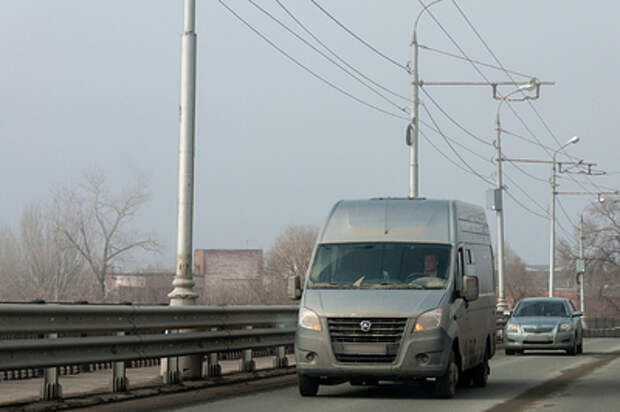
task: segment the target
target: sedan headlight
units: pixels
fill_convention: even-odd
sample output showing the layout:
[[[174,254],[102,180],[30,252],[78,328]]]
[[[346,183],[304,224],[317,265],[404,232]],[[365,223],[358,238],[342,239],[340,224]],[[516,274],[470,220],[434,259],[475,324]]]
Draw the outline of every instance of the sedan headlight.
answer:
[[[568,331],[572,330],[572,325],[569,323],[561,323],[559,327],[559,330],[562,331]]]
[[[515,323],[507,323],[506,328],[506,332],[517,333],[519,332],[519,328],[517,324]]]
[[[414,332],[420,332],[430,330],[439,327],[441,320],[442,311],[439,307],[430,311],[424,313],[417,318],[416,323],[414,328]]]
[[[321,327],[320,322],[318,315],[314,312],[304,307],[300,310],[299,314],[298,323],[299,327],[317,331],[321,331]]]

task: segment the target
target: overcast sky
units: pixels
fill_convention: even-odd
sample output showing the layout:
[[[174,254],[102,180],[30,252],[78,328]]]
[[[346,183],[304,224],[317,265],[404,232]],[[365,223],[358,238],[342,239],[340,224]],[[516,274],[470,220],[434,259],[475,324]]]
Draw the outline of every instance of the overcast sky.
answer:
[[[166,248],[162,257],[155,260],[171,268],[175,260],[180,39],[183,7],[182,0],[34,1],[3,1],[0,7],[0,151],[1,223],[16,227],[24,207],[34,202],[47,202],[54,185],[75,183],[86,169],[95,166],[106,172],[111,188],[119,188],[139,174],[149,178],[152,198],[137,222],[142,231],[156,231]],[[216,1],[197,1],[198,65],[195,248],[269,248],[286,224],[322,224],[332,204],[341,199],[408,195],[408,149],[403,142],[407,121],[370,109],[322,83],[279,54]],[[561,143],[578,134],[582,140],[567,151],[607,172],[619,172],[617,134],[620,61],[618,55],[620,2],[563,0],[459,0],[458,4],[506,68],[557,83],[542,88],[541,98],[532,104]],[[409,59],[412,23],[422,6],[416,1],[317,1],[345,25],[397,64],[384,59],[345,32],[308,0],[281,0],[294,15],[341,57],[384,87],[408,97],[410,76],[402,67]],[[485,179],[494,180],[493,147],[496,107],[490,87],[425,87],[447,113],[487,144],[480,143],[453,125],[424,94],[421,99],[445,134],[467,148],[453,144],[463,159]],[[368,90],[279,27],[247,1],[227,0],[228,4],[275,43],[312,70],[362,100],[401,116],[407,115]],[[456,198],[483,205],[489,184],[449,163],[428,141],[420,140],[420,194],[427,197]],[[549,220],[534,216],[506,197],[506,240],[528,263],[548,263]],[[531,177],[506,163],[507,187],[519,201],[537,213],[546,214],[550,200],[550,165],[520,165]],[[471,59],[496,63],[450,0],[432,7],[433,15]],[[420,50],[420,79],[427,81],[483,81],[481,76],[468,62]],[[528,126],[529,132],[506,105],[501,109],[503,128],[556,149],[557,143],[527,103],[514,103],[512,107]],[[419,21],[419,43],[455,54],[461,53],[428,14]],[[508,157],[550,159],[541,147],[506,134],[502,141]],[[620,174],[592,177],[574,176],[589,191],[620,187]],[[562,204],[573,223],[592,197],[561,196]],[[299,27],[274,1],[255,1],[299,33]],[[423,125],[422,130],[445,155],[465,168],[439,135]],[[575,234],[568,218],[558,209],[561,237]],[[508,81],[505,73],[480,66],[481,72],[491,81]],[[562,175],[560,191],[583,191],[583,187]],[[407,107],[407,101],[387,95],[398,106]],[[488,212],[489,224],[495,233],[495,216]],[[421,121],[431,123],[429,115],[421,108]]]

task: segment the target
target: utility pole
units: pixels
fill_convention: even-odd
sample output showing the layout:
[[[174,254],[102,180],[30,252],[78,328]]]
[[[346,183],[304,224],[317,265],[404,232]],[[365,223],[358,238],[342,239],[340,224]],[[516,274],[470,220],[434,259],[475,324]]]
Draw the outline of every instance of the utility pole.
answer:
[[[549,297],[553,297],[554,290],[555,258],[555,201],[556,195],[571,194],[571,195],[582,194],[603,194],[607,192],[557,192],[556,171],[560,173],[569,173],[568,170],[562,170],[562,165],[584,167],[588,168],[586,174],[591,175],[595,174],[592,169],[597,163],[580,161],[576,162],[560,162],[556,161],[556,156],[558,152],[562,150],[567,146],[578,142],[579,138],[575,136],[568,141],[568,142],[553,153],[552,160],[523,159],[511,158],[502,158],[503,161],[527,163],[548,164],[552,164],[552,171],[551,182],[552,192],[550,214],[550,237],[549,254],[550,258],[549,273]],[[611,194],[618,194],[618,192],[608,192]]]
[[[542,83],[533,78],[528,84],[521,85],[511,92],[505,95],[499,95],[497,91],[497,84],[493,84],[493,98],[500,101],[497,108],[496,115],[496,139],[495,143],[496,151],[496,187],[493,194],[493,200],[492,204],[496,214],[497,241],[498,271],[498,296],[496,306],[497,312],[503,312],[507,307],[505,296],[504,274],[505,270],[505,256],[503,198],[502,154],[501,147],[501,132],[500,113],[503,102],[521,102],[527,100],[534,100],[540,98],[540,87]],[[515,93],[525,91],[537,90],[535,96],[524,95],[522,98],[511,98]],[[545,82],[546,85],[551,82]]]
[[[584,281],[585,269],[583,249],[583,242],[584,238],[583,231],[583,213],[580,217],[579,238],[579,262],[584,267],[580,268],[578,263],[580,291],[580,308],[581,312],[585,315],[584,301]]]
[[[177,250],[176,273],[175,278],[172,284],[174,289],[168,296],[170,300],[170,306],[193,306],[198,296],[194,289],[192,256],[193,252],[192,237],[193,220],[195,121],[196,49],[197,37],[195,31],[195,0],[184,0],[184,17],[181,58],[180,122],[179,133],[179,147],[177,219]],[[175,381],[181,376],[193,378],[200,377],[201,369],[201,356],[187,356],[179,358],[178,370],[168,376],[169,380]]]
[[[419,194],[418,156],[419,123],[418,119],[419,111],[419,101],[418,62],[418,47],[416,30],[414,28],[413,38],[411,44],[411,91],[410,114],[410,125],[408,143],[410,149],[409,170],[409,198],[417,198]]]

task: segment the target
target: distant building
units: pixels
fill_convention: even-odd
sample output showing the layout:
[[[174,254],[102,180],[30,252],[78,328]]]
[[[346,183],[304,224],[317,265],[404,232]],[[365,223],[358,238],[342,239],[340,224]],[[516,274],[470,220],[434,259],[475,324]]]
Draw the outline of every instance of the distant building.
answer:
[[[173,290],[172,282],[175,276],[175,273],[165,272],[148,272],[146,273],[114,273],[106,275],[105,282],[108,300],[120,302],[145,303],[152,304],[165,304],[169,303],[169,299],[167,295]],[[204,276],[194,276],[194,291],[200,295],[202,295],[204,288]]]
[[[204,281],[204,293],[201,297],[201,302],[205,304],[245,304],[260,303],[263,289],[264,257],[262,249],[197,249],[194,253],[194,272],[196,276],[203,277]]]

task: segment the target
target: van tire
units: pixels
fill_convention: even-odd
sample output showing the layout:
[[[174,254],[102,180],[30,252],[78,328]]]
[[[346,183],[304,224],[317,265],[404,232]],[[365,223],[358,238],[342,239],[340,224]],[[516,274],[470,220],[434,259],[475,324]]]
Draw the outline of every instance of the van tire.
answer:
[[[305,397],[308,396],[316,396],[318,392],[319,386],[318,379],[305,376],[301,375],[298,375],[298,379],[299,391],[300,395]]]
[[[459,380],[459,366],[456,361],[456,356],[453,349],[451,355],[447,370],[443,376],[438,377],[435,383],[435,396],[439,398],[443,398],[447,399],[452,398],[455,396],[457,384]]]
[[[472,382],[474,387],[486,387],[490,370],[488,359],[488,346],[485,350],[484,357],[482,363],[477,366],[473,369],[471,373],[472,377]]]

